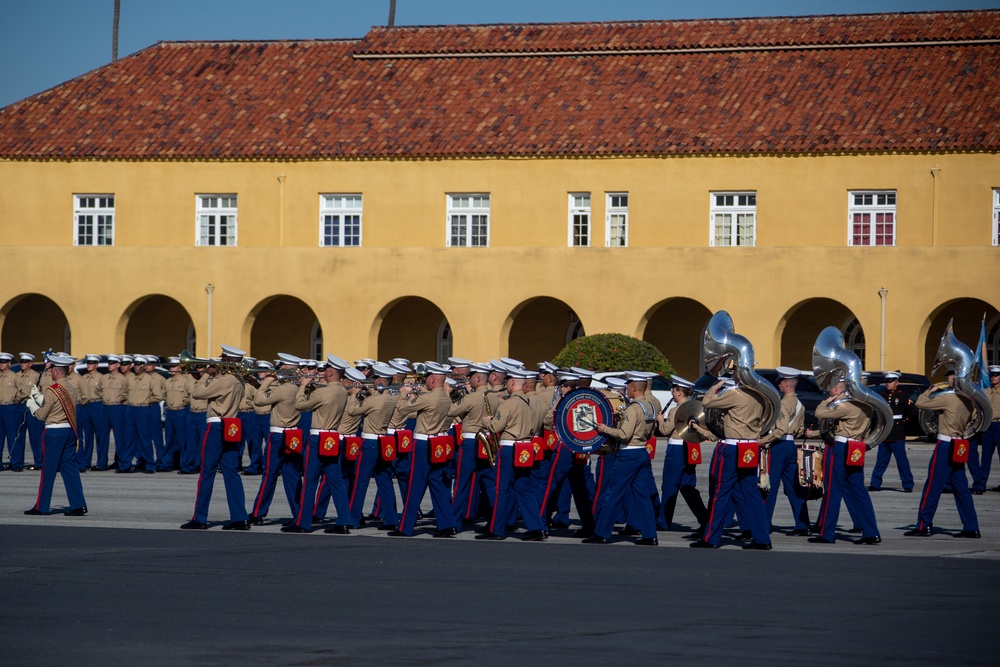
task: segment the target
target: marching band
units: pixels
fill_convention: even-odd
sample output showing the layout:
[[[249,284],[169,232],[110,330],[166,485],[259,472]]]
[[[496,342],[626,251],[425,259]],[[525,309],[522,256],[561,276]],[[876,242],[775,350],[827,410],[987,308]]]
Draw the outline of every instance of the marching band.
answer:
[[[771,521],[781,489],[791,505],[795,535],[814,535],[809,542],[833,543],[842,498],[862,534],[855,544],[872,545],[882,542],[864,475],[864,454],[896,433],[898,408],[864,386],[858,358],[845,347],[835,328],[824,329],[813,350],[813,372],[829,396],[815,409],[821,428],[806,432],[803,407],[794,394],[798,369],[778,367],[778,391],[754,371],[753,345],[735,332],[728,314],[720,310],[706,328],[703,354],[709,372],[695,383],[672,375],[671,400],[663,407],[650,390],[653,374],[632,370],[606,377],[607,388],[593,388],[589,370],[542,363],[535,370],[510,357],[481,364],[454,357],[448,363],[360,360],[352,364],[331,354],[321,363],[282,353],[274,363],[247,358],[244,351],[224,345],[219,359],[195,359],[185,352],[169,359],[170,376],[165,380],[156,372],[156,357],[107,355],[107,373],[97,372],[98,356],[87,355],[84,375],[74,372],[76,359],[62,353],[47,355],[43,374],[31,370],[32,356],[23,352],[21,374],[10,372],[13,355],[0,354],[0,420],[10,452],[10,469],[23,470],[23,451],[29,418],[40,421],[43,429],[35,460],[42,469],[38,500],[26,514],[47,514],[56,472],[62,473],[75,517],[87,513],[79,473],[90,469],[198,474],[194,512],[182,529],[206,529],[215,475],[222,471],[230,515],[223,530],[246,530],[265,523],[280,476],[288,505],[281,532],[308,533],[326,523],[325,533],[344,534],[370,525],[395,537],[414,536],[424,494],[430,491],[436,538],[449,538],[473,527],[481,540],[501,540],[516,533],[525,541],[544,541],[551,532],[567,529],[570,497],[575,502],[581,528],[571,533],[590,545],[608,543],[617,524],[640,545],[657,546],[659,531],[671,531],[678,493],[685,499],[698,523],[690,547],[719,548],[724,529],[738,520],[745,549],[771,550]],[[938,412],[938,437],[912,537],[929,535],[941,490],[949,481],[964,525],[958,537],[980,537],[975,509],[964,471],[971,437],[994,426],[999,390],[984,394],[972,380],[971,352],[955,338],[949,325],[936,363],[949,367],[949,388],[932,387],[917,400],[917,407]],[[702,446],[712,446],[707,506],[696,486]],[[260,476],[259,488],[248,509],[241,476]],[[815,524],[810,523],[806,502],[821,485],[822,499]],[[652,471],[658,438],[663,465],[659,490]],[[823,439],[826,448],[796,443],[804,435]],[[364,512],[371,481],[376,487],[374,507]],[[25,414],[15,430],[12,404]],[[108,459],[111,432],[116,444],[114,461]],[[335,519],[324,518],[332,499]],[[250,465],[243,469],[243,451],[249,451]],[[164,400],[163,426],[156,410]]]

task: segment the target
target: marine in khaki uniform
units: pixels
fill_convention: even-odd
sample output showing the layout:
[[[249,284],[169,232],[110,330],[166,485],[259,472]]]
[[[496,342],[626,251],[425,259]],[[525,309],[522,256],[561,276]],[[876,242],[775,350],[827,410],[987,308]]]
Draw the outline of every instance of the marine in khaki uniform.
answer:
[[[156,463],[150,417],[150,408],[154,403],[154,382],[145,371],[146,365],[145,355],[134,355],[133,374],[128,385],[128,397],[125,423],[126,437],[126,448],[123,458],[121,450],[118,454],[119,473],[131,472],[133,459],[142,464],[142,471],[148,474],[155,473]]]
[[[184,443],[181,453],[179,475],[198,474],[200,470],[201,451],[204,443],[204,439],[208,432],[207,425],[208,399],[198,398],[199,390],[204,388],[211,379],[205,366],[197,365],[189,370],[191,391]]]
[[[125,425],[128,378],[122,371],[122,358],[116,354],[109,354],[107,358],[108,373],[101,377],[102,385],[102,399],[106,420],[106,425],[102,432],[101,439],[98,445],[99,451],[103,448],[110,453],[110,439],[113,432],[115,442],[116,458],[122,457],[127,439]],[[98,470],[102,469],[98,460]],[[107,460],[104,465],[108,467]],[[120,469],[116,464],[115,469]]]
[[[11,459],[11,469],[19,472],[24,469],[24,447],[26,439],[30,439],[30,445],[33,456],[33,465],[28,466],[28,470],[34,470],[41,466],[41,436],[43,428],[43,423],[32,415],[28,409],[26,402],[32,388],[38,387],[40,380],[40,373],[31,367],[35,359],[33,353],[21,352],[18,356],[20,368],[17,374],[22,387],[22,392],[25,397],[22,401],[21,408],[23,425],[19,429],[16,436],[13,454],[17,456],[15,468],[14,455]]]
[[[25,511],[25,515],[43,515],[49,513],[56,472],[62,476],[70,509],[64,513],[68,516],[84,516],[87,512],[86,501],[83,493],[76,454],[77,437],[76,432],[76,402],[78,398],[76,387],[68,379],[68,372],[76,360],[67,354],[49,355],[51,384],[43,391],[33,390],[32,395],[39,407],[35,411],[34,415],[45,424],[42,440],[43,454],[43,463],[37,498],[33,507]]]
[[[445,378],[450,369],[446,366],[429,361],[424,364],[427,372],[424,391],[419,392],[405,385],[401,390],[397,406],[404,415],[415,418],[414,437],[409,478],[403,501],[402,515],[397,530],[387,533],[394,536],[412,536],[420,504],[426,491],[430,489],[437,530],[434,535],[438,537],[451,537],[460,532],[454,521],[448,463],[430,463],[430,438],[446,436],[453,420],[448,414],[452,404],[449,394],[445,389]]]
[[[370,479],[375,478],[377,490],[377,503],[385,524],[391,526],[398,524],[395,493],[392,482],[392,461],[384,460],[380,438],[388,435],[388,428],[400,395],[381,389],[389,385],[396,373],[388,364],[376,362],[372,364],[374,382],[371,390],[366,397],[360,387],[353,387],[346,408],[347,413],[353,416],[362,416],[362,448],[355,463],[355,470],[349,497],[353,526],[361,526],[365,499]]]
[[[9,462],[3,468],[23,469],[23,443],[19,457],[16,449],[17,434],[24,420],[24,410],[23,403],[27,396],[23,382],[11,368],[13,360],[13,355],[8,353],[0,353],[0,460],[6,443]]]
[[[616,452],[605,457],[611,460],[608,481],[596,507],[594,535],[584,539],[584,543],[601,544],[609,541],[617,517],[624,509],[629,525],[639,530],[641,538],[636,544],[653,547],[658,544],[653,506],[650,502],[649,487],[652,477],[651,464],[646,445],[654,430],[657,412],[649,401],[644,398],[648,384],[643,373],[630,372],[626,375],[627,383],[625,390],[629,402],[621,416],[618,426],[598,424],[596,430],[617,441]]]
[[[300,485],[302,481],[303,460],[302,453],[288,450],[285,443],[291,431],[298,430],[301,414],[296,408],[297,383],[287,380],[277,380],[277,373],[266,373],[263,378],[254,399],[254,404],[271,407],[270,426],[265,457],[265,467],[260,486],[250,514],[250,522],[260,525],[269,512],[278,478],[281,477],[292,518],[298,514]],[[297,372],[299,359],[292,354],[278,353],[281,360],[277,372],[288,374]]]
[[[216,474],[221,469],[225,485],[230,521],[223,526],[223,530],[249,530],[242,481],[237,471],[237,442],[224,441],[223,420],[236,419],[237,410],[243,396],[244,382],[236,373],[222,373],[218,366],[210,366],[205,370],[210,380],[204,385],[196,385],[192,391],[192,398],[208,400],[207,426],[201,449],[201,466],[194,515],[190,521],[182,525],[181,529],[206,529],[210,502]],[[222,345],[222,363],[239,364],[246,353],[239,349]]]
[[[524,381],[536,372],[510,368],[506,371],[505,388],[510,396],[499,404],[492,418],[484,417],[484,427],[498,435],[500,443],[494,467],[496,497],[488,527],[475,539],[496,540],[505,539],[507,519],[514,505],[519,509],[527,532],[523,539],[529,541],[541,541],[545,539],[538,498],[531,474],[532,467],[515,466],[515,455],[526,448],[532,458],[531,440],[538,427],[539,422],[537,416],[524,392]]]
[[[778,417],[772,430],[761,438],[762,454],[770,457],[769,468],[771,487],[765,503],[769,527],[772,523],[780,484],[784,489],[784,493],[789,502],[794,522],[793,535],[808,536],[810,524],[805,492],[797,485],[798,471],[798,455],[795,439],[805,433],[805,411],[795,392],[800,372],[793,367],[779,366],[777,370],[779,378],[778,388],[782,395]]]
[[[697,482],[696,472],[698,463],[688,463],[687,443],[683,437],[685,431],[690,430],[692,435],[697,434],[698,443],[718,440],[710,431],[701,427],[697,421],[684,419],[678,408],[692,398],[693,383],[681,377],[672,375],[671,399],[666,409],[657,414],[657,434],[666,438],[666,445],[660,449],[663,453],[663,469],[661,475],[661,501],[657,516],[658,528],[663,531],[672,529],[678,493],[682,496],[699,525],[693,536],[701,538],[708,515],[707,509],[696,486]]]
[[[916,408],[938,412],[938,428],[937,441],[929,465],[928,476],[921,495],[916,527],[903,535],[914,537],[923,537],[932,535],[933,519],[945,484],[949,481],[963,528],[955,537],[976,539],[980,537],[978,518],[965,472],[965,464],[951,461],[955,440],[964,440],[972,415],[970,410],[960,397],[954,393],[936,393],[937,387],[931,386],[919,396],[915,402]],[[957,381],[953,370],[947,372],[948,388],[954,389]],[[966,439],[964,447],[970,447]]]
[[[732,516],[734,503],[741,521],[750,528],[753,540],[742,548],[769,550],[771,545],[765,507],[758,488],[757,468],[738,468],[737,461],[739,454],[739,443],[756,443],[764,407],[751,395],[738,386],[723,390],[727,382],[720,380],[707,391],[702,401],[704,407],[722,410],[724,439],[717,446],[713,464],[716,485],[710,501],[707,525],[704,537],[690,545],[696,548],[719,548],[724,523]]]
[[[986,489],[991,468],[994,450],[1000,455],[1000,365],[992,365],[988,367],[989,385],[984,391],[992,406],[993,417],[985,432],[981,436],[981,465],[979,473],[979,479],[974,481],[974,485],[980,493]],[[1000,486],[995,486],[992,491],[1000,491]]]
[[[282,532],[298,533],[310,532],[312,528],[318,489],[322,479],[328,496],[334,503],[337,513],[336,525],[329,528],[325,532],[347,534],[352,523],[346,484],[341,469],[343,438],[338,431],[348,400],[348,390],[343,385],[345,372],[350,364],[334,355],[328,355],[328,362],[322,373],[323,382],[310,392],[308,388],[309,379],[304,377],[300,379],[296,393],[295,406],[302,411],[312,411],[313,418],[306,446],[306,462],[303,487],[299,505],[299,511],[293,522],[283,527]],[[320,456],[321,438],[332,438],[336,441],[337,455]]]
[[[161,405],[165,400],[166,389],[164,377],[159,374],[158,369],[159,357],[151,355],[146,355],[146,363],[144,369],[145,375],[149,378],[152,395],[152,401],[146,411],[149,431],[151,435],[155,458],[155,471],[165,471],[172,469],[172,455],[166,455],[163,428],[164,415]]]
[[[830,395],[817,406],[814,414],[818,420],[835,420],[834,442],[831,448],[828,444],[824,458],[824,496],[819,509],[816,528],[817,535],[808,541],[816,543],[833,543],[836,539],[835,531],[842,497],[849,506],[852,516],[862,529],[862,536],[855,544],[873,545],[881,542],[873,506],[864,479],[864,466],[847,464],[848,442],[863,440],[869,428],[871,420],[869,409],[846,398],[846,384],[841,380],[830,389]]]
[[[107,468],[108,451],[102,437],[103,432],[107,429],[105,412],[103,402],[103,376],[98,370],[100,358],[97,354],[89,354],[85,356],[86,364],[86,372],[78,377],[77,387],[80,395],[79,421],[78,425],[81,444],[78,453],[80,471],[84,472],[89,469],[102,470]],[[91,468],[95,447],[97,451],[97,465]]]
[[[482,494],[487,495],[490,511],[495,501],[495,479],[488,459],[479,458],[478,451],[477,434],[483,427],[483,420],[485,416],[487,379],[491,370],[489,364],[471,364],[467,378],[469,390],[467,394],[449,408],[449,417],[460,419],[462,439],[457,448],[456,478],[453,496],[453,508],[456,521],[468,526],[475,522]]]
[[[170,375],[164,382],[164,452],[162,458],[162,465],[158,465],[158,470],[163,471],[179,469],[180,455],[184,451],[191,392],[193,385],[193,378],[184,372],[178,357],[169,357],[168,364]]]

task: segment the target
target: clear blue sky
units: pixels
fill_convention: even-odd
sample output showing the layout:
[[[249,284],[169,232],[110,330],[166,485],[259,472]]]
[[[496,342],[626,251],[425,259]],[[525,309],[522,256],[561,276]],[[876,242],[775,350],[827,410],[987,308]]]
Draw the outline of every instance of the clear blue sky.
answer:
[[[371,26],[386,24],[390,0],[121,0],[119,58],[161,41],[190,40],[332,38],[363,36]],[[971,0],[770,0],[755,2],[724,0],[685,2],[678,0],[397,0],[396,25],[431,25],[463,23],[552,22],[655,19],[675,19],[969,9],[997,7],[1000,3]],[[42,91],[110,62],[114,0],[0,0],[0,107]]]

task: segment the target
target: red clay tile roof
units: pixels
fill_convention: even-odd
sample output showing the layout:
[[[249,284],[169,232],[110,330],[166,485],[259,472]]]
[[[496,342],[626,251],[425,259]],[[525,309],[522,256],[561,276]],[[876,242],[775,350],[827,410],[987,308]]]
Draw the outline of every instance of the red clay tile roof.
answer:
[[[1000,11],[634,23],[374,28],[363,40],[205,43],[161,43],[0,110],[0,157],[19,159],[289,159],[536,155],[540,156],[998,150],[1000,140]]]

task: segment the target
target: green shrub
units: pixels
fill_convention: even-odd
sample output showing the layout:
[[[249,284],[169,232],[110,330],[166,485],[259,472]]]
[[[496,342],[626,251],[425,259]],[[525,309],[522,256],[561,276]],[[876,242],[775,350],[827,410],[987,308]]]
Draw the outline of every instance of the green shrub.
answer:
[[[571,342],[553,358],[552,362],[562,367],[575,366],[594,371],[621,371],[630,370],[656,372],[667,377],[675,371],[667,359],[653,344],[622,334],[597,334],[579,338]]]

